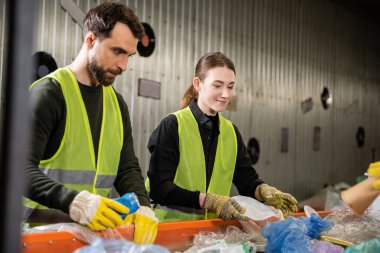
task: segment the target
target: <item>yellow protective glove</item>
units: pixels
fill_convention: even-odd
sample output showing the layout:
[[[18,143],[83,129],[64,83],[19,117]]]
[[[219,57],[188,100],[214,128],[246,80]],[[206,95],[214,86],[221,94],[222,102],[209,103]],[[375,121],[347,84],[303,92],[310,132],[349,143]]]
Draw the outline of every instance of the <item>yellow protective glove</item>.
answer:
[[[134,213],[127,216],[124,221],[124,224],[134,224],[135,228],[134,229],[134,242],[141,245],[146,244],[153,244],[157,235],[158,221],[155,214],[151,208],[144,206],[140,206],[138,210]]]
[[[368,169],[368,173],[370,176],[379,178],[379,180],[378,180],[373,183],[373,187],[378,190],[380,190],[380,162],[375,162],[377,163],[371,163],[369,168]]]
[[[270,186],[266,184],[262,184],[260,185],[259,186],[259,192],[260,196],[265,203],[274,207],[281,210],[283,213],[285,218],[297,211],[297,201],[292,195],[288,193],[284,193],[274,187]]]
[[[123,221],[118,213],[125,214],[129,214],[129,209],[123,205],[115,201],[98,195],[92,194],[84,190],[79,193],[74,199],[70,205],[69,210],[69,214],[72,219],[80,224],[85,225],[89,228],[93,230],[103,230],[109,228],[114,228],[123,225]]]
[[[204,208],[216,213],[216,215],[224,220],[238,220],[247,221],[251,220],[246,216],[242,214],[244,214],[246,210],[234,199],[230,197],[215,194],[211,193],[207,193],[207,194],[204,201]]]

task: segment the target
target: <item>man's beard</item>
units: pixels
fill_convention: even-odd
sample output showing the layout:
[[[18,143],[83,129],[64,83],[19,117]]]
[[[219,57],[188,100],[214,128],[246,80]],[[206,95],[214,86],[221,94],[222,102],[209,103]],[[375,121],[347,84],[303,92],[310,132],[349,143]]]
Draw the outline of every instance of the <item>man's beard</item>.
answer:
[[[119,71],[109,70],[105,70],[99,65],[94,61],[88,64],[88,67],[94,78],[97,83],[98,84],[102,84],[100,85],[107,86],[112,85],[113,81],[114,83],[115,78],[107,78],[106,76],[106,72],[110,72],[114,74],[116,75],[114,76],[121,74],[121,72]]]

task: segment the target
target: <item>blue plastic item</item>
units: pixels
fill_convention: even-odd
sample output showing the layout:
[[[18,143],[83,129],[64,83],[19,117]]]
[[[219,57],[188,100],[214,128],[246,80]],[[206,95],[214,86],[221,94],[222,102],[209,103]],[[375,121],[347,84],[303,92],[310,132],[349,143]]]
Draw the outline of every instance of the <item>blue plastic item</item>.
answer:
[[[265,250],[266,253],[312,253],[310,240],[306,234],[307,230],[308,230],[304,222],[293,217],[288,217],[286,220],[270,223],[264,227],[262,231],[262,235],[268,240]]]
[[[300,217],[299,219],[304,222],[307,228],[307,230],[306,234],[310,237],[314,239],[319,239],[320,237],[320,233],[323,231],[330,230],[334,225],[333,221],[331,220],[324,220],[318,215],[314,213],[312,213],[310,218],[306,217]]]
[[[122,196],[118,198],[114,198],[114,200],[120,203],[129,208],[130,212],[127,214],[130,214],[136,212],[140,206],[137,196],[133,192],[131,193],[127,193]],[[124,218],[128,215],[125,214],[120,214],[121,217]]]

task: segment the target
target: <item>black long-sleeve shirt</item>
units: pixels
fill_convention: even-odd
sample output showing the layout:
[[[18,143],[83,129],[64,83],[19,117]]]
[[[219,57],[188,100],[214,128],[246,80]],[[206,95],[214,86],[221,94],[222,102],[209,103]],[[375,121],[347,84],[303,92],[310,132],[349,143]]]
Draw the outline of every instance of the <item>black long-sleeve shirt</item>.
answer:
[[[60,85],[52,79],[44,79],[37,84],[30,92],[30,102],[32,126],[31,135],[31,148],[26,167],[27,188],[25,194],[29,198],[48,207],[58,209],[68,213],[69,206],[72,201],[78,192],[76,190],[70,189],[52,180],[43,173],[38,167],[40,160],[44,160],[53,156],[59,148],[65,130],[66,116],[66,108],[65,101]],[[116,93],[120,108],[122,117],[124,133],[124,138],[117,175],[114,184],[115,189],[121,195],[127,192],[133,192],[137,195],[141,205],[149,205],[150,201],[144,185],[140,167],[134,152],[131,125],[129,113],[127,105],[120,94]],[[92,87],[81,84],[79,84],[80,91],[87,111],[91,130],[95,153],[97,157],[97,154],[102,121],[102,91],[101,87]]]
[[[172,205],[199,209],[199,191],[190,191],[177,186],[173,182],[179,162],[180,155],[179,150],[178,122],[175,115],[171,114],[162,120],[158,127],[156,128],[149,139],[148,148],[151,153],[151,157],[148,175],[150,182],[150,198],[161,205],[169,206]],[[213,169],[219,132],[218,116],[206,116],[200,109],[195,101],[192,101],[189,106],[197,121],[203,146],[206,165],[206,186],[208,187]],[[238,147],[235,170],[233,178],[233,182],[241,195],[253,197],[257,186],[263,182],[259,177],[256,171],[251,165],[246,148],[241,135],[236,126],[234,125],[236,134]]]

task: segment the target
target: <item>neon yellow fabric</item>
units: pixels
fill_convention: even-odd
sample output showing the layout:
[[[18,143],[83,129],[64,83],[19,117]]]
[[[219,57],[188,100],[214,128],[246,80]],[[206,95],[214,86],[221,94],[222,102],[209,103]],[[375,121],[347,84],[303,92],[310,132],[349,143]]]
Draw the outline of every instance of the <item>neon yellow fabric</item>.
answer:
[[[49,159],[40,161],[39,167],[46,175],[58,175],[54,180],[78,191],[87,190],[92,193],[107,196],[113,184],[113,180],[117,173],[123,141],[123,124],[118,101],[115,92],[111,86],[102,86],[103,106],[103,110],[101,131],[99,140],[98,157],[96,163],[91,131],[86,110],[77,81],[71,71],[66,67],[57,70],[43,78],[53,78],[60,84],[66,104],[66,122],[64,135],[59,148],[55,154]],[[24,205],[28,208],[32,208],[44,209],[45,207],[24,197]],[[31,85],[31,90],[41,79]],[[64,182],[60,182],[60,178],[64,178]],[[83,181],[78,183],[78,178]],[[88,176],[79,176],[81,175],[90,175]]]
[[[170,211],[157,208],[155,208],[154,211],[156,216],[160,222],[172,222],[181,221],[196,220],[200,220],[205,219],[205,215],[201,214],[199,214],[180,212]],[[213,217],[214,218],[217,216],[215,215]],[[212,218],[211,217],[207,217],[210,218]]]
[[[173,114],[177,117],[178,125],[180,159],[175,178],[173,182],[180,187],[192,191],[197,190],[204,193],[210,192],[221,195],[229,196],[236,162],[237,150],[237,142],[235,130],[231,122],[219,114],[219,134],[213,171],[208,189],[206,189],[206,166],[202,142],[197,122],[189,107],[187,107]],[[166,217],[171,220],[177,215],[178,220],[214,218],[216,215],[208,215],[190,214],[170,213],[170,211],[160,210],[156,214],[161,223],[166,221]]]
[[[368,169],[368,173],[370,176],[379,178],[379,180],[375,181],[373,184],[374,189],[380,190],[380,162],[375,162],[377,163],[371,163],[369,168]]]
[[[178,121],[179,146],[180,152],[180,159],[175,178],[174,183],[180,187],[190,190],[198,190],[202,192],[210,192],[228,196],[230,192],[236,162],[237,150],[237,141],[235,131],[231,122],[219,114],[219,128],[220,134],[218,138],[217,148],[213,171],[208,189],[206,189],[206,167],[202,142],[198,128],[198,124],[194,116],[189,107],[175,113]]]

